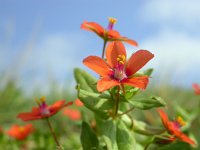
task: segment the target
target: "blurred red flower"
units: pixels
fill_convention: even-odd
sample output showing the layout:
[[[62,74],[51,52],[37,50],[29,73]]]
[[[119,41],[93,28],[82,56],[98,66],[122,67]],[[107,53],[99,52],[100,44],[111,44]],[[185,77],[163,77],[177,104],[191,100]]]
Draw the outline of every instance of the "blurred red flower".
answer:
[[[123,41],[130,44],[134,46],[137,46],[138,45],[136,41],[129,39],[126,37],[121,36],[118,31],[114,30],[113,31],[113,27],[117,20],[113,18],[109,18],[109,23],[107,29],[103,28],[102,26],[95,22],[90,22],[84,21],[81,25],[81,29],[87,30],[91,31],[95,33],[105,41]]]
[[[194,90],[195,94],[200,95],[200,87],[197,83],[193,83],[195,84],[192,84],[192,86]]]
[[[169,120],[167,115],[162,109],[158,109],[159,114],[161,118],[162,122],[164,126],[167,130],[169,134],[170,134],[176,138],[182,141],[192,145],[192,146],[196,146],[196,143],[182,132],[180,129],[185,123],[184,122],[180,117],[175,121],[171,121]]]
[[[106,58],[107,62],[103,59],[97,56],[89,56],[83,60],[83,63],[88,67],[100,75],[101,77],[97,84],[97,89],[100,93],[112,87],[125,84],[139,88],[144,89],[145,89],[148,83],[148,76],[137,76],[139,77],[133,76],[139,69],[140,69],[150,60],[155,56],[147,50],[139,50],[133,54],[132,54],[131,58],[127,61],[126,60],[126,51],[124,46],[121,42],[117,41],[119,42],[110,42],[106,49]]]
[[[79,100],[81,99],[76,99],[74,103],[75,103],[76,106],[82,107],[84,104]]]
[[[64,115],[70,118],[70,119],[75,121],[76,120],[80,120],[81,118],[81,114],[79,110],[73,109],[67,108],[69,109],[65,109],[63,112]]]
[[[7,132],[7,134],[11,137],[12,137],[18,140],[23,140],[28,136],[34,131],[33,125],[32,124],[28,124],[23,126],[20,126],[15,124],[15,125],[12,126]]]
[[[63,108],[73,104],[73,102],[64,103],[67,101],[64,100],[60,100],[56,102],[52,105],[48,106],[45,101],[45,97],[42,97],[41,99],[37,101],[38,105],[38,107],[33,107],[31,112],[26,112],[18,114],[17,118],[19,118],[24,121],[34,120],[46,118],[50,117],[56,114],[57,112]]]

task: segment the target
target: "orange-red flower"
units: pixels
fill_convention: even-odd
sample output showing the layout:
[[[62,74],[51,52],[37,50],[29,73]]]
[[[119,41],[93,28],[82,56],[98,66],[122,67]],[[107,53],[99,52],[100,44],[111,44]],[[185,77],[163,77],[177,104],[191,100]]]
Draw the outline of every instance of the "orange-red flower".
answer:
[[[194,146],[196,145],[196,143],[182,132],[181,132],[180,128],[185,124],[183,120],[179,117],[176,121],[171,121],[169,120],[167,115],[162,109],[158,109],[159,114],[161,118],[162,122],[164,126],[168,132],[168,133],[172,135],[178,139],[182,141],[190,144]]]
[[[56,102],[52,105],[48,106],[45,101],[45,97],[42,97],[38,102],[37,100],[38,106],[39,107],[33,107],[31,112],[27,112],[21,113],[16,117],[19,118],[24,121],[35,120],[49,117],[54,115],[55,114],[64,107],[68,106],[73,104],[73,102],[64,103],[67,101],[63,100],[60,100]]]
[[[9,136],[14,138],[18,140],[23,140],[28,136],[34,131],[33,125],[31,124],[26,124],[28,125],[21,126],[17,125],[13,125],[7,132],[7,133]]]
[[[71,109],[67,108],[69,109],[65,109],[63,112],[64,115],[68,117],[72,120],[80,120],[81,118],[81,116],[80,111],[79,111],[75,109]]]
[[[106,62],[101,58],[97,56],[90,56],[84,59],[83,62],[85,65],[100,75],[101,77],[97,84],[97,89],[100,93],[112,87],[121,85],[125,84],[139,88],[144,89],[145,89],[148,83],[148,77],[146,76],[137,76],[139,77],[133,76],[139,69],[140,69],[150,60],[155,56],[147,50],[139,50],[133,54],[132,55],[131,57],[127,62],[126,57],[126,51],[124,46],[121,42],[117,41],[116,42],[112,42],[107,46],[106,51],[106,58],[107,62]]]
[[[97,23],[93,22],[89,22],[85,21],[81,24],[81,29],[87,30],[91,31],[95,33],[100,37],[106,41],[123,41],[130,44],[134,46],[137,46],[138,45],[136,41],[129,39],[126,37],[121,36],[118,31],[114,30],[113,31],[113,27],[117,20],[113,18],[109,18],[109,24],[107,28],[108,29],[103,28],[102,26]]]
[[[75,105],[80,107],[84,105],[80,100],[81,99],[76,99],[74,103],[75,103]]]
[[[200,95],[200,86],[198,84],[194,83],[192,86],[194,90],[195,94]]]

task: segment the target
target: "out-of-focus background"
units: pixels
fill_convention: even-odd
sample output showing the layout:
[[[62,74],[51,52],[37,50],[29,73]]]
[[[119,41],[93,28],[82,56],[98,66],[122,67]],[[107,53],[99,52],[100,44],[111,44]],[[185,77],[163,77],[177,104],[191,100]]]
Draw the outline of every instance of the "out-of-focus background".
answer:
[[[72,100],[76,99],[75,82],[73,76],[73,71],[74,67],[80,67],[97,76],[82,64],[82,60],[89,55],[101,55],[103,41],[93,33],[88,32],[80,29],[80,26],[83,21],[93,21],[98,23],[106,28],[108,24],[108,17],[115,17],[118,21],[114,28],[119,31],[122,35],[135,40],[139,43],[138,47],[126,45],[129,55],[139,49],[146,49],[154,53],[155,57],[143,68],[155,68],[148,88],[151,93],[162,97],[168,101],[170,107],[174,105],[173,100],[190,111],[197,103],[197,99],[191,87],[192,83],[200,83],[200,43],[199,45],[200,37],[200,0],[169,0],[165,1],[157,0],[126,0],[122,1],[116,0],[26,0],[0,0],[0,102],[0,118],[1,126],[6,129],[14,122],[22,123],[14,117],[22,110],[29,111],[34,104],[33,98],[44,95],[51,100],[63,99]],[[64,145],[70,149],[71,147],[79,149],[80,145],[79,139],[80,122],[74,127],[73,131],[77,131],[75,135],[70,137],[71,143]],[[41,148],[45,146],[45,140],[39,136],[35,141],[43,142]],[[67,127],[66,132],[70,132],[71,129],[68,122]],[[147,118],[150,124],[153,120]],[[37,126],[41,127],[39,122]]]

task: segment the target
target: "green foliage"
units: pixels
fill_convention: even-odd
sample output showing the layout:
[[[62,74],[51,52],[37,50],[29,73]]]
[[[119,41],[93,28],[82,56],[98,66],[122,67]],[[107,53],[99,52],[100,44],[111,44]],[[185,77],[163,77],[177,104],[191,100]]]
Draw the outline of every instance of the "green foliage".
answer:
[[[116,133],[117,129],[116,125],[116,121],[114,120],[108,119],[110,120],[103,120],[97,117],[96,116],[97,128],[98,132],[103,139],[106,145],[107,149],[108,150],[118,150],[118,148],[116,138]]]
[[[97,93],[96,86],[96,84],[97,80],[92,76],[85,71],[79,68],[75,68],[74,71],[74,76],[77,83],[80,87],[79,88],[89,92],[93,92]]]
[[[136,143],[135,139],[133,135],[133,132],[130,132],[130,131],[123,122],[124,121],[120,121],[120,119],[117,123],[117,140],[118,150],[131,150],[136,149]]]
[[[82,128],[81,135],[80,139],[81,137],[81,142],[83,150],[97,150],[99,146],[99,143],[97,137],[93,131],[90,127],[89,124],[85,123],[87,122],[82,122]]]
[[[107,118],[109,117],[108,114],[107,110],[111,108],[112,108],[112,101],[110,99],[109,95],[105,94],[101,94],[90,92],[80,89],[78,91],[78,97],[84,104],[87,108],[96,113],[103,118]]]
[[[160,97],[156,97],[155,96],[145,99],[134,99],[126,101],[129,103],[134,107],[140,109],[145,110],[157,107],[162,107],[166,106],[166,104],[164,100]]]

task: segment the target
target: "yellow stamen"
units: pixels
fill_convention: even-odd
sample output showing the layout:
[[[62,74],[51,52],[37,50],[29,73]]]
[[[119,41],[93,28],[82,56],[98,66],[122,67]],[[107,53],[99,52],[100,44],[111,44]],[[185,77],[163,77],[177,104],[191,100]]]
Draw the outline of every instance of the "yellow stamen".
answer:
[[[110,17],[108,19],[110,23],[115,24],[117,21],[117,19]]]
[[[24,127],[20,127],[19,130],[21,132],[23,132],[25,130]]]
[[[124,64],[125,63],[125,59],[126,59],[125,55],[118,55],[117,60],[119,63]]]
[[[45,102],[46,98],[45,96],[42,96],[40,99],[41,102]]]
[[[177,118],[177,122],[182,126],[184,126],[186,123],[183,119],[182,117],[178,116]]]

